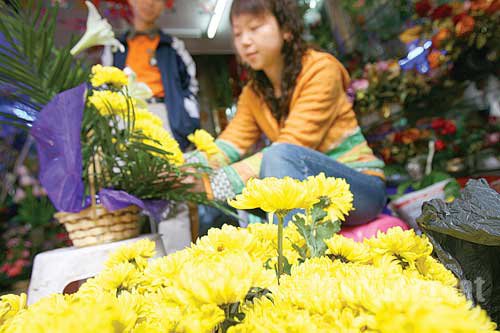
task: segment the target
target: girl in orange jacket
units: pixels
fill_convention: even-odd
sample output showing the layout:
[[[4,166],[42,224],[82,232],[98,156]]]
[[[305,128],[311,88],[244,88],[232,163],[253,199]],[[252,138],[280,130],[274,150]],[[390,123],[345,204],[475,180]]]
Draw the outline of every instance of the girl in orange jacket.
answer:
[[[247,180],[252,177],[280,177],[288,176],[301,180],[324,171],[327,176],[345,178],[350,185],[354,196],[354,209],[347,218],[346,223],[351,225],[369,222],[379,214],[386,202],[383,162],[374,156],[359,128],[353,108],[346,95],[350,76],[342,65],[333,55],[308,48],[302,37],[303,25],[294,0],[233,0],[230,16],[235,46],[239,58],[248,68],[251,78],[239,97],[236,115],[215,142],[221,151],[220,156],[210,158],[199,152],[192,154],[189,160],[208,164],[217,168],[213,174],[205,178],[203,187],[211,197],[217,200],[225,200],[241,192]],[[263,133],[273,144],[261,151],[249,155],[250,148],[261,138]],[[200,212],[201,224],[208,228],[216,212],[210,209]]]

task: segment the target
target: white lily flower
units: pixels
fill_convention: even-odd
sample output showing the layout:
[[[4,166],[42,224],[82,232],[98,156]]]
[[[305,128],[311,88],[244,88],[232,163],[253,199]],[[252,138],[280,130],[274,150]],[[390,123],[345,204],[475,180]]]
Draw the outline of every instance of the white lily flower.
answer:
[[[71,49],[70,53],[74,56],[80,53],[84,50],[91,47],[99,45],[108,45],[115,49],[114,50],[118,49],[123,53],[125,50],[124,46],[116,39],[111,26],[107,20],[101,17],[95,6],[89,1],[85,1],[89,11],[87,20],[87,24],[85,33],[75,46]]]
[[[138,82],[136,73],[129,67],[126,67],[123,71],[128,77],[128,82],[127,89],[130,96],[136,99],[139,106],[146,108],[147,104],[146,100],[152,97],[154,92],[150,89],[148,85],[142,82]]]

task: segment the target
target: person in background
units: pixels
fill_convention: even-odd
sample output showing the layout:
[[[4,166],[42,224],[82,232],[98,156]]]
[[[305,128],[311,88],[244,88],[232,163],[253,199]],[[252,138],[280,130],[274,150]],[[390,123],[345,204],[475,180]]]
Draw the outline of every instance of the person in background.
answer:
[[[112,65],[122,69],[129,67],[137,74],[137,81],[145,83],[152,89],[153,96],[148,102],[148,109],[160,117],[166,129],[170,130],[173,136],[178,141],[183,152],[190,145],[186,137],[200,127],[199,112],[199,106],[197,101],[198,83],[196,79],[196,67],[193,60],[185,48],[183,41],[162,32],[158,25],[158,20],[165,9],[165,0],[128,0],[132,13],[132,27],[125,34],[118,38],[125,47],[125,53],[116,52],[112,54],[110,49],[106,48],[103,57],[103,65]]]
[[[385,181],[383,171],[384,163],[374,156],[361,131],[346,93],[350,78],[342,64],[332,55],[309,48],[302,39],[303,27],[295,0],[233,0],[230,16],[236,50],[241,61],[247,66],[251,78],[239,97],[236,115],[216,141],[221,156],[209,157],[198,151],[191,154],[190,161],[205,163],[215,167],[215,171],[199,180],[193,178],[194,188],[199,191],[204,191],[215,200],[225,201],[240,193],[249,178],[281,177],[288,176],[300,180],[324,172],[326,176],[344,178],[349,184],[354,197],[354,209],[346,219],[345,225],[364,224],[376,218],[386,204]],[[252,154],[249,150],[263,132],[273,144],[261,151]],[[210,212],[200,216],[200,224],[206,230],[211,226],[218,213],[212,208],[207,208]]]

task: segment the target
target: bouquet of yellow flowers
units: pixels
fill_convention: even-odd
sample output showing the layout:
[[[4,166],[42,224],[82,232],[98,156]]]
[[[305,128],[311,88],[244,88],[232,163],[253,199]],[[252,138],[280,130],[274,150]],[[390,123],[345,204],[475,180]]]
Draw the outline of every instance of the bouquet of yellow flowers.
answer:
[[[310,221],[305,223],[293,223],[284,228],[273,224],[252,224],[246,229],[226,225],[221,229],[213,229],[189,248],[170,255],[152,260],[155,246],[153,242],[145,240],[123,247],[109,257],[104,269],[99,275],[86,281],[77,293],[70,295],[52,295],[26,307],[26,296],[7,295],[0,298],[0,332],[62,332],[179,332],[207,333],[218,332],[378,332],[383,333],[404,332],[495,332],[496,325],[481,308],[470,303],[459,290],[456,277],[432,256],[433,247],[428,238],[396,227],[360,243],[334,233],[321,240],[324,248],[320,253],[300,253],[304,245],[310,243],[313,233],[304,233],[304,226],[312,226]],[[349,190],[341,180],[319,175],[301,183],[290,180],[263,179],[263,183],[250,185],[235,204],[246,208],[260,207],[281,216],[292,208],[308,206],[329,195],[333,202],[323,205],[325,217],[342,218],[350,208]],[[280,247],[289,265],[278,281],[272,267]],[[280,227],[285,238],[275,238]],[[309,191],[297,191],[306,184]],[[317,229],[317,235],[324,234],[321,229]]]
[[[182,168],[184,159],[178,144],[164,128],[161,119],[146,110],[144,86],[136,82],[133,75],[128,76],[118,68],[96,65],[91,69],[75,56],[92,45],[108,45],[118,48],[124,48],[115,38],[108,22],[101,17],[91,2],[86,1],[89,12],[87,30],[78,43],[60,48],[55,45],[54,32],[58,8],[43,9],[41,1],[36,4],[30,2],[24,6],[17,2],[1,11],[0,32],[8,43],[0,48],[0,58],[5,60],[0,65],[0,82],[13,86],[12,98],[26,106],[23,113],[14,109],[0,110],[3,119],[8,118],[10,124],[27,127],[35,139],[40,163],[40,181],[57,210],[61,212],[57,217],[63,224],[79,215],[84,224],[75,231],[88,230],[89,219],[102,228],[115,228],[107,234],[121,234],[120,239],[138,232],[137,217],[138,207],[147,210],[159,220],[161,214],[168,206],[168,200],[192,201],[207,204],[206,194],[200,193],[191,193],[189,184],[185,184],[182,179],[197,175],[195,168]],[[116,220],[123,224],[119,227],[115,225]],[[107,241],[118,239],[111,237]]]

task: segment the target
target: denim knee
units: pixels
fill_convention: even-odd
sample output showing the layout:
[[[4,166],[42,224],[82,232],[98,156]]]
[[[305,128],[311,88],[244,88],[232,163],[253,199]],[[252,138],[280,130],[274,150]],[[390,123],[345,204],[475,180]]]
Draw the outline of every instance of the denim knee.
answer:
[[[261,178],[270,177],[277,177],[279,178],[285,176],[284,171],[289,168],[286,167],[290,162],[290,158],[293,154],[293,145],[284,143],[280,143],[278,144],[274,144],[267,148],[263,153],[262,164],[261,163],[260,176]]]

